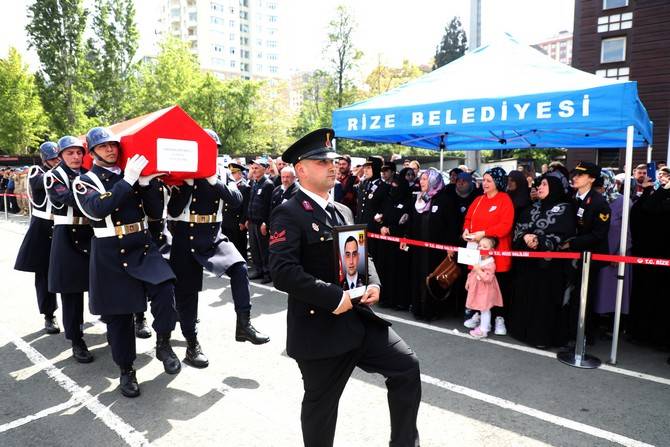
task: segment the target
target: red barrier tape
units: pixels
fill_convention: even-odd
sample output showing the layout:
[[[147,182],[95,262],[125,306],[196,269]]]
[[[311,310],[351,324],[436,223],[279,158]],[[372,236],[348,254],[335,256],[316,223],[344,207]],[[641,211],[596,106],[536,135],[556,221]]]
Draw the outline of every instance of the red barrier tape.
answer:
[[[23,194],[16,194],[2,193],[1,195],[0,193],[0,197],[4,196],[11,197],[25,198],[29,198],[27,195]]]
[[[546,252],[524,251],[505,251],[491,250],[489,251],[481,250],[481,254],[487,254],[497,256],[532,258],[555,259],[580,259],[582,255],[576,252]],[[670,267],[670,260],[653,258],[643,258],[631,256],[625,256],[598,254],[592,254],[591,259],[595,261],[614,262],[621,262],[629,264],[660,266]],[[408,245],[441,250],[446,251],[457,251],[460,247],[422,241],[378,234],[368,232],[367,234],[370,238],[400,243],[404,243]]]

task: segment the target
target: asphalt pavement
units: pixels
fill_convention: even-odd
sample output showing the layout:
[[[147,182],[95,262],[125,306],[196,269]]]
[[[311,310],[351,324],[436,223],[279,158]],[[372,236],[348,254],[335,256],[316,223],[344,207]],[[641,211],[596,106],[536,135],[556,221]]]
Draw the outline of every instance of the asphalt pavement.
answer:
[[[96,361],[85,365],[74,362],[65,334],[45,335],[34,295],[32,274],[13,271],[13,264],[26,227],[26,218],[0,216],[0,280],[2,309],[0,315],[0,446],[242,446],[302,446],[299,421],[302,384],[297,364],[285,354],[286,295],[268,286],[252,283],[253,325],[273,338],[263,346],[234,342],[235,317],[228,279],[205,276],[205,289],[199,296],[199,339],[211,365],[202,371],[184,365],[180,375],[167,376],[154,356],[155,337],[137,341],[138,357],[136,364],[142,395],[134,400],[122,397],[117,389],[118,373],[107,344],[104,325],[94,315],[85,314],[85,339]],[[554,352],[532,349],[507,337],[494,336],[484,341],[472,339],[458,320],[448,319],[426,324],[414,320],[408,313],[378,309],[417,353],[421,362],[423,395],[418,421],[422,446],[670,446],[670,366],[666,364],[667,353],[622,342],[617,365],[607,365],[595,370],[583,370],[558,363]],[[356,369],[341,399],[335,446],[388,446],[389,418],[383,378]],[[589,351],[605,361],[609,358],[609,341],[600,339]],[[177,328],[173,336],[176,354],[183,358],[186,343]]]

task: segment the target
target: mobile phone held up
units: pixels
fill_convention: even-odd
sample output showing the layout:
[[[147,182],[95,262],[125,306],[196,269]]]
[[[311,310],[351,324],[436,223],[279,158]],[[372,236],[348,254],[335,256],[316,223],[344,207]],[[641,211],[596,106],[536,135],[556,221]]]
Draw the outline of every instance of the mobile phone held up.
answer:
[[[651,182],[655,182],[656,180],[656,175],[657,169],[656,162],[652,161],[648,163],[647,164],[647,175]]]

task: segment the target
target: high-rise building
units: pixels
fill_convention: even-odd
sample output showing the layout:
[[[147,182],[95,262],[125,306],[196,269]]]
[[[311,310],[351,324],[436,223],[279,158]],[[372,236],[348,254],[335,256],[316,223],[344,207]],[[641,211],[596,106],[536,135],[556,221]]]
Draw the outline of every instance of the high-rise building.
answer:
[[[193,52],[198,58],[201,68],[212,72],[223,79],[240,77],[244,79],[273,79],[285,77],[285,69],[282,65],[281,53],[282,49],[279,4],[281,0],[161,0],[159,26],[159,32],[163,35],[172,35],[188,42]]]
[[[558,35],[545,40],[534,45],[536,47],[540,49],[553,59],[565,64],[571,65],[572,59],[572,53],[573,37],[571,33],[567,31],[561,31]]]
[[[575,68],[609,78],[637,81],[639,96],[654,124],[652,160],[665,161],[670,149],[668,139],[670,116],[670,31],[670,0],[575,0],[573,64]],[[568,164],[573,165],[579,160],[595,161],[603,166],[623,167],[624,150],[595,150],[568,150]],[[633,165],[645,162],[647,158],[647,150],[636,150],[633,154]]]

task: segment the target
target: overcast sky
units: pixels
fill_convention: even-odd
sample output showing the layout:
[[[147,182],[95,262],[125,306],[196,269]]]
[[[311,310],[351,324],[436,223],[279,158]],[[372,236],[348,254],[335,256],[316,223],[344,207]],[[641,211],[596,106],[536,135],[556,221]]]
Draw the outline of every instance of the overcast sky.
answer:
[[[278,0],[281,6],[281,18],[285,35],[285,60],[290,70],[309,70],[323,66],[323,49],[326,43],[328,22],[334,17],[336,6],[343,3],[350,9],[358,25],[355,38],[356,46],[365,54],[361,64],[361,72],[368,72],[378,61],[390,65],[401,65],[403,58],[418,64],[429,62],[444,32],[444,28],[454,15],[460,17],[465,30],[469,33],[469,20],[470,0]],[[524,42],[531,44],[552,36],[563,30],[572,31],[574,0],[482,0],[482,44],[488,43],[503,32],[509,32]],[[9,46],[16,46],[23,54],[27,53],[25,28],[26,22],[26,9],[31,0],[0,0],[4,11],[0,16],[0,57],[5,57]],[[136,0],[138,23],[141,35],[140,54],[150,53],[158,10],[158,0]],[[27,60],[34,69],[37,63],[36,55],[27,54]]]

